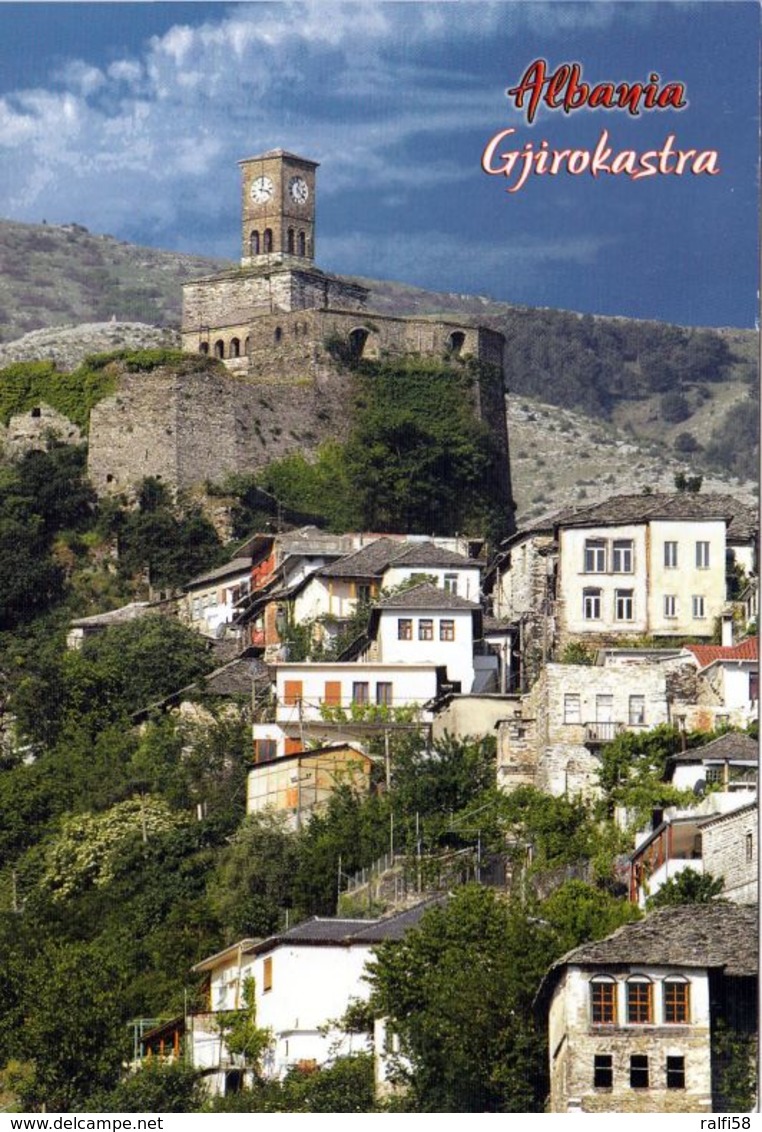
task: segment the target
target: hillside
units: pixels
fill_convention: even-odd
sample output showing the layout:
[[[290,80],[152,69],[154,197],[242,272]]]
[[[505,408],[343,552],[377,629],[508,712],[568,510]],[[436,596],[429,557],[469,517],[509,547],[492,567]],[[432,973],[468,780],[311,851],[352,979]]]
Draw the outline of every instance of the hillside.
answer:
[[[568,501],[611,491],[639,490],[642,481],[669,487],[676,469],[722,477],[713,484],[736,487],[739,479],[750,493],[757,476],[758,420],[756,411],[758,338],[754,331],[693,329],[620,318],[601,318],[569,312],[518,307],[477,296],[430,292],[394,282],[357,279],[371,290],[370,308],[386,314],[434,314],[483,323],[501,331],[507,340],[507,374],[516,490],[521,514],[538,511],[546,499]],[[61,368],[74,367],[87,353],[140,344],[141,331],[121,329],[118,324],[141,322],[173,330],[179,325],[182,282],[226,266],[220,261],[143,248],[91,233],[77,225],[27,225],[3,221],[0,225],[0,366],[35,357],[53,357]],[[64,339],[41,333],[18,340],[25,332],[70,325]],[[549,481],[543,469],[552,463],[555,472]],[[155,328],[145,345],[157,345]],[[108,322],[108,329],[80,325]],[[525,446],[532,459],[519,455]]]

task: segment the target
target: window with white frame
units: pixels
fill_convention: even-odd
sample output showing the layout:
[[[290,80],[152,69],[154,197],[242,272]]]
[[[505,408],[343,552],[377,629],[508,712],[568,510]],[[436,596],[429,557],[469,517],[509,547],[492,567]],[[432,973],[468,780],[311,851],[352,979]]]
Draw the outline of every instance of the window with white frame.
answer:
[[[677,541],[664,541],[664,567],[670,569],[676,569],[678,565],[678,545]]]
[[[583,590],[583,618],[586,620],[601,620],[601,597],[602,591],[599,589],[587,588]]]
[[[636,726],[645,724],[645,696],[638,694],[629,696],[629,725]]]
[[[613,540],[612,567],[614,573],[633,573],[633,540]]]
[[[693,619],[706,619],[705,604],[705,598],[701,595],[694,595],[692,598],[692,613]]]
[[[710,562],[710,543],[707,541],[696,541],[696,568],[705,569],[709,568]]]
[[[579,694],[568,693],[564,695],[564,724],[579,724],[581,721],[581,703]]]
[[[443,587],[445,591],[457,595],[458,591],[458,575],[455,573],[446,573],[444,576],[444,582]]]
[[[606,571],[606,541],[602,539],[585,539],[584,560],[584,572],[589,573],[602,573]]]
[[[664,595],[664,615],[665,619],[673,619],[677,617],[677,595]]]
[[[632,621],[634,617],[634,595],[633,590],[615,590],[615,619],[618,621]]]

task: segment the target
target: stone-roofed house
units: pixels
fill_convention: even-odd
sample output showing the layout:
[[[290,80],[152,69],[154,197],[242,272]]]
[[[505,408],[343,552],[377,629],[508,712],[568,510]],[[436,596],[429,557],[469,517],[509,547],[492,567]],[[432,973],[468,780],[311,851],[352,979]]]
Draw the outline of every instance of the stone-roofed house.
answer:
[[[220,1094],[239,1086],[244,1070],[227,1051],[215,1017],[221,1011],[242,1009],[245,981],[254,979],[257,1025],[272,1030],[273,1043],[264,1061],[265,1075],[279,1079],[293,1066],[316,1067],[338,1055],[370,1049],[370,1033],[346,1034],[331,1026],[331,1021],[340,1018],[353,1000],[366,1001],[371,989],[364,976],[374,948],[387,940],[397,940],[417,924],[433,902],[428,900],[390,918],[371,920],[314,917],[265,940],[245,939],[196,965],[192,970],[207,977],[209,1010],[192,1016],[190,1030],[193,1065],[204,1073],[209,1091]]]
[[[746,1040],[755,1033],[757,1016],[758,910],[755,906],[711,904],[668,907],[623,927],[601,941],[581,945],[557,961],[543,979],[536,1001],[537,1014],[547,1019],[551,1085],[549,1109],[553,1112],[728,1112],[722,1064],[711,1043],[720,1022]]]
[[[175,603],[164,601],[155,602],[141,601],[132,602],[116,609],[72,620],[66,638],[67,647],[71,649],[79,649],[85,640],[116,626],[126,624],[149,615],[161,615],[173,613]]]

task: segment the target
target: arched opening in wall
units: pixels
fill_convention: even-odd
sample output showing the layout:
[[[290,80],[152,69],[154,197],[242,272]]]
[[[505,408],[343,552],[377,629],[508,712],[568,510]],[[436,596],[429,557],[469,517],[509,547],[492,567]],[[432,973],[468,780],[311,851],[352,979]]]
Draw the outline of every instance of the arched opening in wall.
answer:
[[[362,358],[369,331],[364,328],[356,328],[349,334],[349,346],[352,358]]]
[[[240,356],[240,340],[236,337],[231,339],[230,345],[229,356],[233,358],[236,358]]]
[[[273,234],[270,228],[264,230],[264,238],[263,242],[264,246],[264,253],[267,254],[271,253],[273,249]]]
[[[208,355],[209,351],[209,342],[201,342],[199,345],[199,353],[204,355]]]
[[[114,480],[114,476],[110,473],[106,475],[106,482],[111,484]]]
[[[30,416],[35,419],[42,417],[41,416],[41,408],[38,406],[32,408]]]
[[[277,326],[274,331],[274,340],[276,344],[281,342],[282,338],[282,328],[279,326]]]
[[[289,254],[293,254],[295,247],[295,234],[293,228],[289,228],[287,234],[287,250]]]
[[[259,231],[255,230],[251,232],[250,239],[250,255],[255,256],[260,254],[260,235]]]
[[[217,340],[214,345],[214,356],[219,359],[223,359],[225,355],[224,352],[224,342],[221,340]]]
[[[246,337],[244,344],[244,352],[246,356],[250,356],[251,341],[250,337]]]
[[[306,256],[306,237],[304,231],[300,231],[298,234],[298,255],[302,257]]]
[[[460,357],[465,343],[465,332],[461,331],[454,331],[449,336],[447,340],[446,347],[447,354],[452,357]]]

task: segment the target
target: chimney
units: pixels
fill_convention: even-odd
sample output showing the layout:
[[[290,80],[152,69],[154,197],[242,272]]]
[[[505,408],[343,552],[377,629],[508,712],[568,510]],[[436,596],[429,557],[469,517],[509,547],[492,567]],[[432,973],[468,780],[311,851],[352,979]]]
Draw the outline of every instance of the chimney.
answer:
[[[722,617],[721,643],[723,647],[731,647],[733,644],[733,618],[732,613],[726,613]]]

